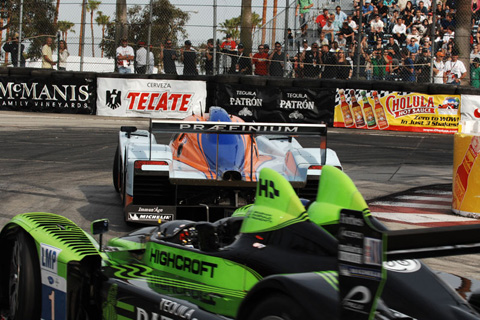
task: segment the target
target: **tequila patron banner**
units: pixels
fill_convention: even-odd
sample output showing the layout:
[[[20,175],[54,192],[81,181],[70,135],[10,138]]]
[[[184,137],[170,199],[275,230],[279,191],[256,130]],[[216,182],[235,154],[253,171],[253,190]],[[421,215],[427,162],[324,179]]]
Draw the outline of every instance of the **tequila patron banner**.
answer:
[[[375,130],[411,131],[433,133],[454,133],[458,130],[460,95],[431,95],[418,93],[404,92],[373,91],[346,89],[338,89],[335,101],[334,126]]]

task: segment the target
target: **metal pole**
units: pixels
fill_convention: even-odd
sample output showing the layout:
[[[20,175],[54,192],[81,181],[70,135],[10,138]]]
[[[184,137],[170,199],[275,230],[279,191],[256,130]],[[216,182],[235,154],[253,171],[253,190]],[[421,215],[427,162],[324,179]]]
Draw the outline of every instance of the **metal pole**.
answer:
[[[57,70],[61,69],[60,68],[59,64],[60,60],[60,50],[59,46],[60,40],[60,30],[57,34]]]
[[[218,1],[214,0],[213,9],[213,19],[214,17],[213,26],[213,43],[214,47],[213,54],[213,75],[216,75],[218,70],[216,69],[217,49],[217,37],[216,39],[217,31],[217,2]],[[207,49],[208,51],[208,46]]]
[[[154,1],[150,0],[150,6],[149,23],[148,30],[147,49],[146,65],[146,69],[145,73],[148,74],[150,69],[150,51],[151,33],[152,25],[153,7],[153,2]]]
[[[82,9],[83,15],[82,20],[83,18],[83,23],[81,27],[82,29],[82,40],[80,44],[81,48],[80,57],[80,69],[81,73],[83,71],[84,57],[84,53],[85,35],[85,30],[86,12],[86,0],[83,0],[82,5]]]
[[[22,24],[23,16],[23,0],[21,0],[20,5],[19,27],[18,48],[17,61],[17,65],[14,67],[19,67],[21,64],[21,58],[22,34],[22,30],[23,22]]]
[[[431,6],[433,6],[432,11],[432,26],[430,35],[431,47],[431,52],[430,73],[430,83],[434,82],[433,79],[433,73],[434,61],[436,56],[435,49],[435,39],[436,19],[436,0],[432,0]]]
[[[286,0],[285,16],[284,31],[284,42],[285,46],[284,51],[284,76],[286,75],[287,63],[289,46],[288,41],[288,34],[287,30],[288,28],[288,24],[289,4],[289,0]]]
[[[362,24],[363,17],[362,14],[362,9],[360,4],[359,13],[359,24],[357,41],[357,45],[356,50],[357,54],[356,61],[357,59],[356,75],[356,79],[359,80],[360,76],[360,63],[361,51],[362,31],[363,31]]]

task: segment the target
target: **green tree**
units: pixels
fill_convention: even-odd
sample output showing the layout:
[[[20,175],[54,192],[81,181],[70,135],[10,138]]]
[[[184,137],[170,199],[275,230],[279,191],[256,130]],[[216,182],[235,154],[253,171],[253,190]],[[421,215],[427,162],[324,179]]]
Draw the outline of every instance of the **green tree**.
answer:
[[[224,21],[225,22],[219,24],[220,28],[219,31],[225,34],[225,35],[230,34],[234,40],[238,40],[240,37],[240,27],[241,21],[240,17],[236,17],[234,18],[228,19]]]
[[[62,38],[66,43],[67,41],[67,36],[69,31],[75,33],[75,30],[70,30],[76,25],[72,22],[63,20],[59,20],[57,24],[58,29],[62,34]]]
[[[93,19],[94,11],[98,9],[98,8],[102,1],[88,0],[87,6],[86,8],[87,12],[90,12],[91,24],[91,29],[92,49],[92,57],[95,57],[94,35]]]
[[[100,44],[101,50],[101,56],[103,59],[104,55],[104,49],[105,35],[106,27],[110,25],[111,24],[110,19],[110,17],[106,15],[104,15],[102,11],[97,11],[97,18],[95,19],[96,23],[102,27],[102,39]]]
[[[41,48],[47,37],[55,37],[57,29],[53,23],[55,14],[55,7],[52,1],[32,0],[34,1],[24,1],[23,6],[23,21],[21,38],[31,40],[28,46],[27,55],[33,59],[41,57]],[[8,16],[7,23],[0,28],[8,30],[12,32],[18,32],[20,5],[20,1],[8,0],[4,3]]]
[[[172,5],[168,0],[159,0],[152,3],[152,10],[151,33],[153,35],[151,39],[151,44],[155,48],[159,48],[161,43],[168,38],[172,39],[178,45],[178,39],[187,38],[187,33],[185,27],[189,19],[189,14]],[[132,35],[129,39],[130,43],[136,43],[141,40],[147,42],[148,36],[148,30],[150,15],[150,6],[141,5],[136,5],[129,8],[127,12],[127,25],[129,26],[128,33]],[[114,57],[119,42],[111,40],[116,39],[116,30],[118,30],[118,25],[124,25],[116,21],[106,27],[105,50],[107,57]]]

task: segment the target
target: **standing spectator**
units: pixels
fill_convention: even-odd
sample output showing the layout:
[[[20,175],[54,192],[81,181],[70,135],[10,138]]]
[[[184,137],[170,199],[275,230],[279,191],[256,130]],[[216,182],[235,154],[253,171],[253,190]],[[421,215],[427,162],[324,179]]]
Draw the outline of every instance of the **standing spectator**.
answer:
[[[214,40],[212,39],[208,39],[207,43],[207,47],[205,53],[205,71],[207,75],[213,75],[213,67],[214,47]]]
[[[53,41],[51,37],[46,38],[46,42],[42,48],[42,68],[54,69],[53,68],[53,66],[57,63],[53,61],[52,52],[52,48],[51,48]]]
[[[167,74],[177,75],[176,65],[175,61],[177,60],[177,54],[176,50],[173,49],[173,43],[171,39],[167,39],[165,42],[165,46],[161,45],[160,55],[159,56],[159,60],[162,61],[163,65],[164,73]]]
[[[149,56],[148,74],[153,74],[154,70],[155,63],[155,59],[154,55],[152,51],[153,47],[154,46],[150,45]]]
[[[476,88],[480,88],[480,58],[476,57],[473,61],[473,66],[471,69],[471,86],[475,87]]]
[[[251,61],[250,57],[246,55],[244,51],[244,47],[243,43],[239,43],[237,49],[238,47],[238,56],[236,64],[236,72],[245,75],[251,75]]]
[[[310,50],[304,51],[301,56],[301,61],[303,65],[304,72],[304,76],[310,78],[319,78],[320,72],[320,67],[322,62],[321,55],[319,51],[319,47],[317,43],[313,43]]]
[[[462,61],[458,60],[458,56],[459,54],[457,49],[453,49],[452,54],[451,60],[446,62],[445,65],[444,79],[444,83],[451,84],[460,85],[462,80],[466,75],[467,71]]]
[[[116,56],[117,60],[118,72],[124,74],[133,72],[132,71],[130,67],[131,62],[134,60],[134,51],[132,47],[128,45],[127,38],[123,38],[121,41],[121,46],[119,46],[116,50]]]
[[[379,48],[380,49],[375,49],[374,54],[371,60],[371,62],[373,66],[373,80],[385,80],[386,64],[387,64],[384,58],[383,49]]]
[[[305,37],[308,28],[309,12],[310,10],[313,6],[314,5],[312,0],[297,0],[297,4],[295,14],[295,16],[299,16],[300,26],[302,34],[302,37]]]
[[[445,56],[443,52],[439,51],[436,53],[436,57],[433,64],[433,69],[434,83],[438,83],[443,84],[444,82],[443,76],[445,67],[445,65],[443,61],[444,56]]]
[[[282,46],[280,42],[276,42],[275,45],[274,51],[270,54],[269,58],[270,62],[269,71],[270,76],[281,77],[283,77],[284,73],[284,68],[285,54],[282,50]]]
[[[331,79],[335,77],[336,70],[335,66],[337,62],[336,57],[334,52],[330,52],[330,49],[328,45],[323,45],[321,49],[322,49],[322,61],[323,65],[322,78]]]
[[[225,41],[223,41],[220,47],[223,54],[223,65],[224,73],[228,73],[232,71],[232,66],[234,67],[236,62],[231,60],[233,59],[234,61],[234,56],[236,56],[236,42],[233,40],[232,35],[228,34],[227,33]],[[230,70],[228,67],[230,64]]]
[[[180,50],[181,52],[180,61],[183,62],[184,66],[183,73],[185,75],[198,75],[197,64],[197,55],[196,50],[192,48],[190,40],[186,40],[185,43],[185,47]]]
[[[323,9],[323,14],[317,16],[315,22],[317,25],[318,34],[320,35],[324,26],[326,25],[328,20],[329,20],[329,12],[327,8]]]
[[[336,78],[339,79],[350,79],[353,71],[351,63],[348,61],[346,56],[344,50],[340,49],[337,53],[336,70]]]
[[[371,54],[369,49],[368,49],[363,52],[363,56],[365,60],[365,74],[366,80],[372,80],[373,76],[373,65],[371,59],[372,61],[372,54]]]
[[[66,70],[67,62],[67,58],[69,57],[69,53],[67,49],[67,45],[65,41],[64,40],[60,40],[59,43],[59,59],[58,70],[62,70],[64,71]]]
[[[22,44],[21,43],[20,50],[20,65],[18,64],[19,44],[18,33],[14,33],[16,34],[12,37],[9,37],[7,41],[3,46],[3,50],[10,53],[11,54],[11,58],[12,64],[14,67],[25,67],[25,57],[23,56],[23,52],[25,48],[26,47]]]
[[[146,74],[147,56],[147,51],[145,42],[139,40],[138,44],[140,48],[137,50],[136,55],[135,62],[136,60],[136,73],[139,74]]]
[[[258,49],[258,53],[255,53],[252,57],[252,63],[255,67],[254,73],[255,75],[264,76],[268,75],[268,63],[269,55],[266,51],[264,45],[259,45]]]
[[[294,36],[293,36],[291,28],[288,28],[287,31],[287,35],[288,45],[289,47],[293,47],[294,45]]]
[[[400,71],[400,77],[402,81],[415,82],[415,74],[414,63],[412,59],[410,57],[410,52],[407,48],[403,48],[401,52],[402,60],[402,65]]]
[[[422,83],[429,83],[430,81],[430,66],[431,58],[430,53],[428,49],[424,48],[420,57],[417,59],[416,64],[417,82]]]

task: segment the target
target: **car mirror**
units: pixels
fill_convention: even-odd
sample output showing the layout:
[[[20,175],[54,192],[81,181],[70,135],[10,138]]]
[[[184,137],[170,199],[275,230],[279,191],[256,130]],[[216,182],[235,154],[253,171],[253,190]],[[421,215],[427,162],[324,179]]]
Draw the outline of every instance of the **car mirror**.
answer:
[[[109,221],[108,219],[98,219],[100,220],[96,220],[91,223],[91,232],[93,235],[102,234],[106,233],[108,231]]]

